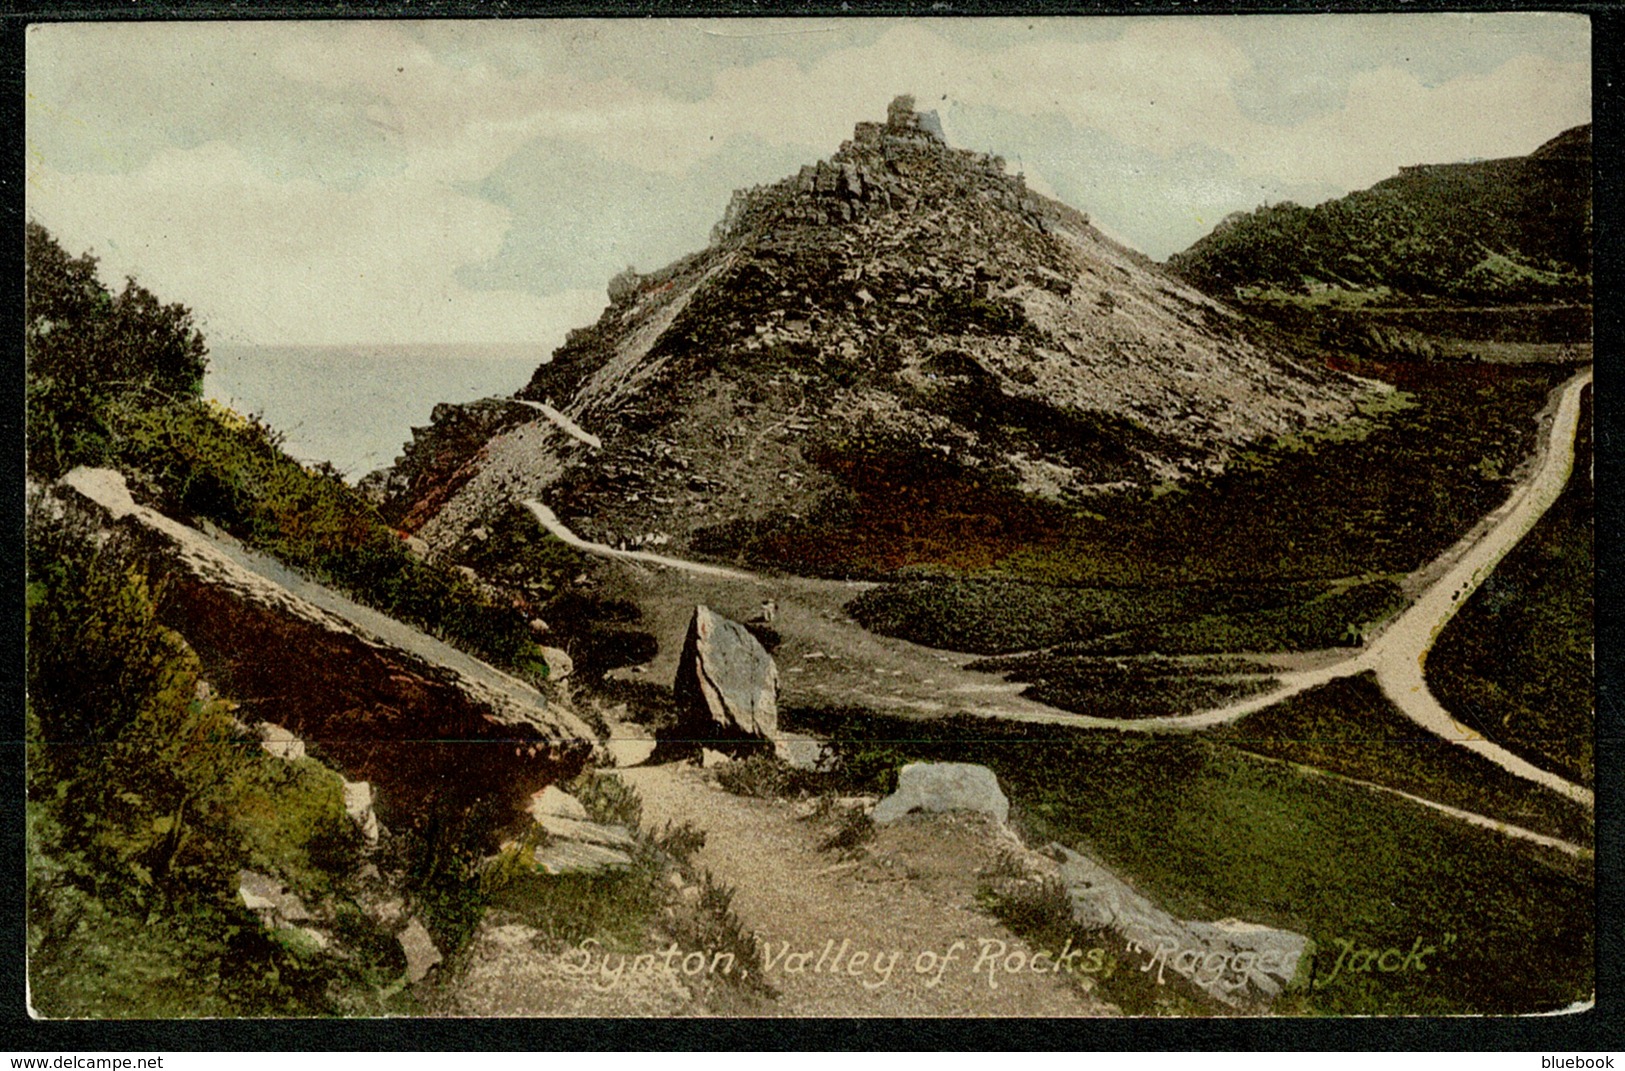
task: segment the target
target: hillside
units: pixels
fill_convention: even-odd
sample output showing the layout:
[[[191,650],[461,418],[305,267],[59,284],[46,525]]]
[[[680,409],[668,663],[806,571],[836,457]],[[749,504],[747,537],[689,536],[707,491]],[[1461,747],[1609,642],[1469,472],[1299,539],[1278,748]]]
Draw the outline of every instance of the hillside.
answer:
[[[1400,299],[1443,299],[1458,302],[1589,302],[1591,293],[1591,130],[1587,124],[1567,130],[1526,156],[1473,162],[1413,166],[1367,189],[1309,208],[1287,202],[1229,216],[1214,231],[1168,261],[1168,267],[1209,294],[1228,299],[1279,294],[1310,295],[1342,290]]]
[[[584,537],[614,544],[651,544],[700,553],[728,552],[746,531],[773,524],[793,544],[805,533],[853,526],[873,499],[891,511],[965,518],[952,544],[992,538],[1031,503],[1068,503],[1102,490],[1149,486],[1219,470],[1242,445],[1348,417],[1360,387],[1339,375],[1303,366],[1255,341],[1236,314],[1095,230],[1082,213],[1034,193],[996,157],[948,147],[933,117],[899,98],[884,125],[864,122],[833,156],[775,184],[737,193],[706,249],[650,274],[625,273],[610,282],[608,307],[595,325],[573,333],[515,400],[440,407],[394,468],[367,481],[388,519],[445,552],[524,497],[540,497]]]

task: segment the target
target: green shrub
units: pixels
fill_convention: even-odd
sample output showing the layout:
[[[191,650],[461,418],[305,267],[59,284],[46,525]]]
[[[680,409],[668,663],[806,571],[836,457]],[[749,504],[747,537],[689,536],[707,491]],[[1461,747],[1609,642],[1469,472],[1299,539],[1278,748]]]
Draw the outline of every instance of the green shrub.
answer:
[[[380,521],[373,507],[329,468],[307,469],[282,451],[280,435],[256,419],[245,418],[213,403],[188,402],[148,406],[122,404],[111,409],[117,463],[136,474],[135,485],[147,488],[161,511],[181,517],[211,521],[251,546],[320,581],[341,588],[361,602],[439,636],[502,667],[534,679],[545,677],[546,665],[528,627],[529,613],[522,603],[493,601],[463,577],[411,555],[399,534]]]
[[[771,752],[763,752],[724,764],[717,769],[718,782],[723,789],[735,795],[766,799],[808,796],[820,792],[825,781],[816,773],[795,768]]]
[[[37,1010],[52,1016],[294,1015],[387,1012],[403,1006],[387,985],[399,974],[398,949],[345,898],[350,875],[359,862],[357,833],[344,811],[340,776],[309,759],[289,763],[269,755],[233,722],[231,702],[200,689],[198,660],[182,639],[157,621],[152,587],[133,549],[117,536],[91,541],[82,527],[34,510],[28,538],[28,937],[30,980]],[[301,895],[333,906],[346,920],[343,957],[270,935],[237,896],[237,871],[247,868],[271,873]]]
[[[25,336],[28,468],[51,478],[78,464],[103,464],[112,438],[105,411],[119,399],[197,398],[202,388],[207,350],[188,309],[178,304],[164,305],[132,279],[115,295],[97,279],[97,260],[88,254],[70,258],[44,227],[31,220],[25,226]]]
[[[624,825],[635,830],[639,827],[642,816],[642,800],[634,789],[615,774],[602,772],[589,768],[567,786],[567,790],[580,801],[591,819],[598,822]]]
[[[819,845],[819,851],[831,851],[847,854],[853,853],[876,837],[876,829],[871,816],[861,808],[853,807],[843,811],[837,820],[835,828]]]

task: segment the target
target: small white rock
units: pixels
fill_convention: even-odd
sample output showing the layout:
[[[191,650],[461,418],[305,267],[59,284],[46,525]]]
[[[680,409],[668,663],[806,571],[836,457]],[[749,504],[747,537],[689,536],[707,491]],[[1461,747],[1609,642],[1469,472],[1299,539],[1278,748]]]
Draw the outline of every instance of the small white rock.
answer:
[[[305,743],[287,729],[269,722],[261,722],[255,727],[261,738],[261,747],[274,757],[289,761],[306,758]]]
[[[581,821],[587,820],[588,815],[583,805],[573,797],[555,785],[550,785],[533,795],[527,811],[539,821],[545,816],[554,816]]]
[[[428,932],[419,919],[413,918],[397,938],[407,959],[406,977],[411,984],[421,981],[433,967],[442,962],[442,957]]]

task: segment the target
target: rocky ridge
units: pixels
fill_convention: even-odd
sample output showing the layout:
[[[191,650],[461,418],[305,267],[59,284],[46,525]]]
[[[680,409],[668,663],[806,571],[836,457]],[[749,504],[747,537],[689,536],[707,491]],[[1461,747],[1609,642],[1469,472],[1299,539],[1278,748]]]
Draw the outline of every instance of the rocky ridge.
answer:
[[[436,808],[463,811],[481,802],[493,808],[491,835],[523,814],[531,792],[580,768],[598,741],[594,732],[567,704],[549,700],[530,685],[280,566],[275,560],[199,531],[133,502],[122,475],[113,470],[78,468],[53,488],[55,508],[79,510],[104,529],[122,528],[135,539],[167,586],[159,615],[186,638],[211,678],[242,696],[275,696],[278,724],[259,728],[267,752],[291,761],[304,755],[305,741],[314,742],[353,779],[346,799],[364,830],[372,812],[372,786],[378,786],[385,822],[415,825]]]
[[[770,516],[804,519],[840,501],[875,465],[928,463],[1009,492],[1054,501],[1215,471],[1241,444],[1349,415],[1360,387],[1324,371],[1303,367],[1253,341],[1235,313],[1098,232],[1082,213],[1033,192],[996,157],[947,146],[931,116],[900,97],[883,123],[862,123],[834,155],[779,182],[735,194],[707,249],[650,274],[624,273],[610,282],[608,307],[595,325],[574,332],[517,397],[438,408],[433,426],[418,430],[395,467],[366,481],[388,520],[421,537],[436,554],[452,554],[467,533],[518,497],[540,497],[587,538],[623,546],[655,542],[703,552],[707,533]],[[603,443],[598,449],[523,402],[545,403]]]

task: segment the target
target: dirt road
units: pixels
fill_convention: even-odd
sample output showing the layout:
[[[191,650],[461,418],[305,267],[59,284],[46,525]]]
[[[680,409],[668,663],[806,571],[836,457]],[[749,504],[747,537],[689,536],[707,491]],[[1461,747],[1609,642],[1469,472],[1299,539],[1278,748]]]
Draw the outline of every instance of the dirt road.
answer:
[[[979,870],[995,862],[1003,835],[982,816],[969,814],[912,815],[879,829],[875,840],[855,857],[818,849],[828,828],[797,816],[795,803],[744,798],[724,793],[704,770],[683,763],[618,770],[642,797],[645,826],[687,821],[707,835],[695,861],[736,890],[732,908],[763,944],[768,982],[780,993],[770,1013],[791,1016],[1079,1016],[1115,1014],[1109,1005],[1075,989],[1057,972],[1010,968],[1031,963],[1035,951],[975,905]]]
[[[1594,792],[1537,767],[1455,720],[1428,690],[1423,671],[1427,655],[1442,630],[1512,548],[1522,539],[1560,496],[1572,472],[1581,393],[1593,381],[1590,369],[1575,376],[1558,389],[1558,405],[1533,471],[1493,513],[1477,538],[1459,544],[1427,568],[1438,574],[1413,604],[1362,650],[1343,661],[1305,671],[1280,675],[1278,690],[1196,715],[1143,720],[1137,724],[1147,729],[1203,729],[1232,722],[1294,695],[1341,678],[1373,671],[1386,695],[1407,718],[1436,735],[1477,753],[1516,776],[1532,781],[1588,806],[1594,805]]]
[[[658,636],[680,636],[695,602],[704,602],[732,617],[748,616],[767,597],[778,603],[776,626],[784,636],[782,691],[787,703],[844,704],[921,715],[963,712],[992,717],[1133,732],[1197,731],[1235,721],[1328,682],[1374,671],[1384,691],[1408,719],[1432,733],[1484,756],[1514,775],[1591,806],[1593,792],[1539,768],[1454,720],[1429,692],[1422,672],[1427,653],[1450,618],[1561,494],[1572,470],[1581,391],[1593,380],[1587,369],[1553,391],[1559,401],[1530,476],[1468,536],[1419,572],[1432,578],[1412,605],[1366,647],[1336,661],[1278,674],[1274,690],[1198,714],[1126,720],[1075,715],[1023,697],[1024,686],[965,669],[974,656],[928,648],[871,633],[846,616],[843,607],[867,585],[789,577],[771,577],[642,552],[624,551],[584,541],[564,527],[546,506],[531,500],[524,503],[551,532],[583,551],[670,571],[633,573],[627,577]],[[663,680],[675,671],[676,646],[668,644],[645,670]]]

